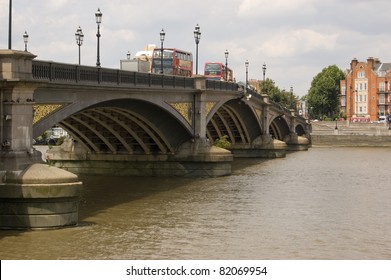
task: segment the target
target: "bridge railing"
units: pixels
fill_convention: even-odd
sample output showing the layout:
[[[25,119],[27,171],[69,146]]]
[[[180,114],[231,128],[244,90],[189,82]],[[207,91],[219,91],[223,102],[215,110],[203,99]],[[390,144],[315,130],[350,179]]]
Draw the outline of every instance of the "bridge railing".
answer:
[[[229,82],[223,81],[210,80],[206,80],[206,89],[223,90],[234,91],[238,91],[239,87],[240,86],[236,83]]]
[[[155,74],[137,72],[105,68],[67,64],[48,61],[33,60],[32,65],[32,75],[34,80],[61,83],[95,84],[109,85],[128,86],[166,87],[169,88],[185,88],[194,89],[194,79],[189,77],[175,76],[170,76]]]

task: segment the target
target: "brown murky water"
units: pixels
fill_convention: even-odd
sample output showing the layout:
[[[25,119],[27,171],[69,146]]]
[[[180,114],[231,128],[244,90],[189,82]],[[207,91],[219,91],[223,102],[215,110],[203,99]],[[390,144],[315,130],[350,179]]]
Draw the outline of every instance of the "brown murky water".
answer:
[[[270,160],[252,159],[235,161],[232,175],[227,177],[195,179],[173,178],[120,178],[88,176],[80,177],[84,182],[85,193],[80,206],[80,223],[79,227],[45,231],[0,231],[0,259],[391,259],[391,150],[386,148],[312,148],[308,151],[288,154],[286,158]]]

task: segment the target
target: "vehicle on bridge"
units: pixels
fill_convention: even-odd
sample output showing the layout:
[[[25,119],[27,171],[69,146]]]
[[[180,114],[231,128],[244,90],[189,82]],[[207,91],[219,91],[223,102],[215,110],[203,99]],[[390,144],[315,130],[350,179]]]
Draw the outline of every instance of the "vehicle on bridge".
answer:
[[[233,70],[227,67],[222,63],[220,62],[206,62],[204,68],[204,77],[205,75],[206,79],[213,80],[227,81],[232,82],[233,80]]]
[[[153,56],[151,69],[151,73],[160,74],[183,76],[191,77],[193,73],[193,60],[192,53],[173,48],[163,48],[163,53],[161,48],[155,48],[153,52]],[[163,63],[163,73],[161,73],[162,67],[162,61]]]

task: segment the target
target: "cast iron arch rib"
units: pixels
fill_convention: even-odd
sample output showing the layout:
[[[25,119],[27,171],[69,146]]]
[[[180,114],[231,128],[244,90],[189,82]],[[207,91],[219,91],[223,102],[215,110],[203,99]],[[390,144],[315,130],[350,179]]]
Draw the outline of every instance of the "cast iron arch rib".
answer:
[[[238,136],[242,143],[249,143],[250,136],[249,135],[245,125],[242,119],[238,113],[232,108],[229,106],[224,106],[224,108],[234,122],[234,129],[237,129],[234,131],[237,131],[239,135]]]
[[[87,118],[91,120],[91,119],[82,112],[78,114],[70,117],[73,120],[80,123],[81,125],[85,127],[86,131],[88,131],[95,135],[95,137],[92,137],[92,141],[95,140],[95,145],[98,144],[99,152],[107,152],[106,147],[114,154],[116,153],[116,149],[115,148],[103,134],[97,128],[93,126],[93,125],[97,126],[95,122],[91,123],[84,119]]]
[[[89,153],[90,153],[94,150],[95,152],[99,152],[99,151],[98,147],[93,144],[81,131],[64,120],[59,123],[60,128],[61,127],[69,133],[76,142],[80,143],[85,150]]]
[[[143,130],[152,141],[153,139],[154,145],[155,143],[162,153],[174,153],[174,152],[171,146],[157,127],[156,127],[150,122],[138,114],[121,108],[113,108],[112,110],[122,115],[127,118],[132,122],[142,128]],[[145,143],[145,141],[141,142]]]

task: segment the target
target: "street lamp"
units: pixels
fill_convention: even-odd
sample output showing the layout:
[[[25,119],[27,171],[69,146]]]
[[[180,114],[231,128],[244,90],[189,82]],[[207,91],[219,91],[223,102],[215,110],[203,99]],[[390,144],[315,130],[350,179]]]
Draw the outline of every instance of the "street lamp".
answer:
[[[25,46],[25,50],[27,53],[27,46],[29,34],[28,36],[27,31],[25,31],[24,35],[23,33],[23,38]]]
[[[165,37],[165,33],[163,28],[160,33],[161,49],[161,74],[163,74],[163,44]]]
[[[291,109],[294,109],[293,102],[293,88],[291,85],[290,89],[290,93],[291,105]]]
[[[198,45],[200,41],[201,36],[200,27],[198,24],[195,26],[194,35],[196,46],[196,75],[198,75]]]
[[[97,25],[97,35],[96,33],[97,39],[97,59],[96,66],[99,67],[100,67],[101,63],[100,62],[100,29],[100,25],[102,21],[102,14],[99,8],[95,14],[96,21]]]
[[[81,46],[83,43],[84,35],[80,26],[79,27],[76,32],[75,35],[76,42],[78,46],[78,56],[79,66],[81,63]]]
[[[228,81],[228,61],[227,63],[229,53],[227,49],[225,52],[225,57],[226,61],[225,66],[226,70],[225,68],[225,80]]]
[[[248,84],[248,71],[249,61],[247,60],[245,61],[246,73],[246,82],[245,86],[246,84],[245,88],[245,92],[247,92]]]
[[[128,51],[126,55],[126,56],[129,61],[131,57],[131,53]]]
[[[12,46],[12,0],[9,0],[9,24],[8,41],[8,49],[11,50]]]
[[[265,62],[262,67],[263,76],[262,91],[264,94],[265,82],[266,67],[266,66]]]

